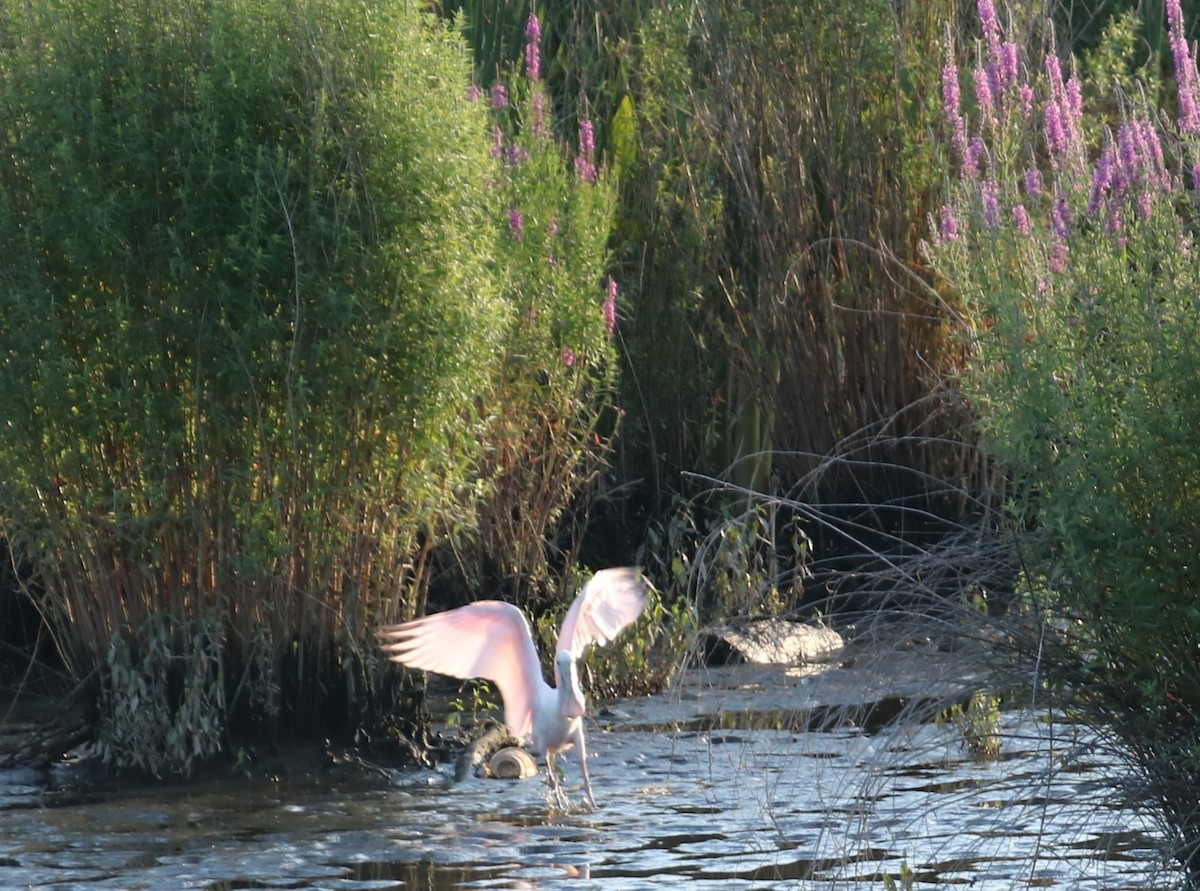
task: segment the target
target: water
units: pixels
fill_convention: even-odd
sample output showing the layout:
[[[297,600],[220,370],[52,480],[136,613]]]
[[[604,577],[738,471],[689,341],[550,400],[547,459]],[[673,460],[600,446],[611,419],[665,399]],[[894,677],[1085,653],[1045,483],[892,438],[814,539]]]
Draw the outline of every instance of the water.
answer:
[[[674,884],[696,889],[883,888],[882,875],[898,876],[903,862],[916,873],[918,887],[1131,889],[1168,887],[1177,879],[1158,867],[1155,829],[1147,814],[1113,796],[1111,778],[1120,771],[1086,728],[1052,725],[1031,712],[1006,715],[1002,759],[978,764],[964,754],[955,731],[930,724],[870,732],[848,727],[824,731],[764,728],[754,715],[774,715],[761,698],[780,685],[758,683],[713,685],[708,679],[661,698],[622,703],[618,714],[590,727],[591,772],[599,810],[553,807],[542,778],[519,781],[468,780],[453,785],[452,770],[296,776],[270,780],[220,779],[186,787],[125,788],[98,794],[46,789],[38,777],[20,773],[0,777],[0,887],[71,889],[323,889],[578,888],[625,889]],[[575,803],[582,802],[577,765],[567,756],[566,781]]]

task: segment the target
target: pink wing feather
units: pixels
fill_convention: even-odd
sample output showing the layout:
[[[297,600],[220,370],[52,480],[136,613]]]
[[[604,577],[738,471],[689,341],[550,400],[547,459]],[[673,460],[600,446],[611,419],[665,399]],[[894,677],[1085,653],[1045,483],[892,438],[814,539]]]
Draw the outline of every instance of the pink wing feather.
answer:
[[[546,687],[527,619],[519,608],[509,603],[485,600],[382,629],[380,635],[387,643],[383,648],[391,660],[413,668],[466,679],[484,678],[496,684],[503,700],[506,725],[514,736],[525,739],[532,730],[534,705],[540,685]]]
[[[585,584],[570,607],[561,627],[557,644],[557,652],[568,651],[577,659],[590,644],[607,644],[642,613],[647,601],[646,584],[639,570],[631,567],[619,567],[599,571]]]

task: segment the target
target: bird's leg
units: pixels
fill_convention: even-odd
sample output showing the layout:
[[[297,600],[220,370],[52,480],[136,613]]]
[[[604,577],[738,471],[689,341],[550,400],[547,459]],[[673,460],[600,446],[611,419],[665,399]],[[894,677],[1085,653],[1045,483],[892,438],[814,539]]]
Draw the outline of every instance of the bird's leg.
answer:
[[[547,780],[550,786],[555,802],[559,807],[566,808],[567,804],[567,799],[559,780],[556,759],[556,754],[547,752],[545,756],[546,760]]]

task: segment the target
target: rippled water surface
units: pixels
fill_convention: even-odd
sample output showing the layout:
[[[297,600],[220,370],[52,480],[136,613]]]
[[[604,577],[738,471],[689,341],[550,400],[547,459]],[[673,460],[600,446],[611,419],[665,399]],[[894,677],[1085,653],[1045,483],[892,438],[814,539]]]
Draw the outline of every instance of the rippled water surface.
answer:
[[[245,889],[250,888],[635,888],[672,883],[700,889],[883,887],[882,875],[898,876],[902,862],[914,869],[919,887],[1124,889],[1168,887],[1174,879],[1157,865],[1155,829],[1145,813],[1114,798],[1110,780],[1119,768],[1098,753],[1087,730],[1050,724],[1027,713],[1007,716],[1002,759],[978,764],[965,757],[954,730],[928,725],[868,733],[848,728],[824,732],[783,729],[692,730],[697,706],[676,695],[624,704],[625,714],[590,726],[590,764],[599,810],[552,808],[543,780],[451,782],[452,769],[334,778],[307,775],[270,781],[231,778],[187,787],[126,789],[103,796],[48,790],[27,774],[0,775],[0,887]],[[580,802],[578,766],[567,756],[566,781],[574,802]],[[727,696],[714,706],[718,715],[738,705]]]

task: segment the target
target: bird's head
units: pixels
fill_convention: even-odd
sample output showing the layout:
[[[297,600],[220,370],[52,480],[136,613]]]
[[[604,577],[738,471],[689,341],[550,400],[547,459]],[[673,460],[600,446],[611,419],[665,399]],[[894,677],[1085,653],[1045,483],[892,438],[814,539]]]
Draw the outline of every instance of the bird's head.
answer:
[[[575,657],[569,651],[561,650],[555,655],[555,677],[562,714],[567,717],[582,717],[586,712],[586,705],[580,685]]]

